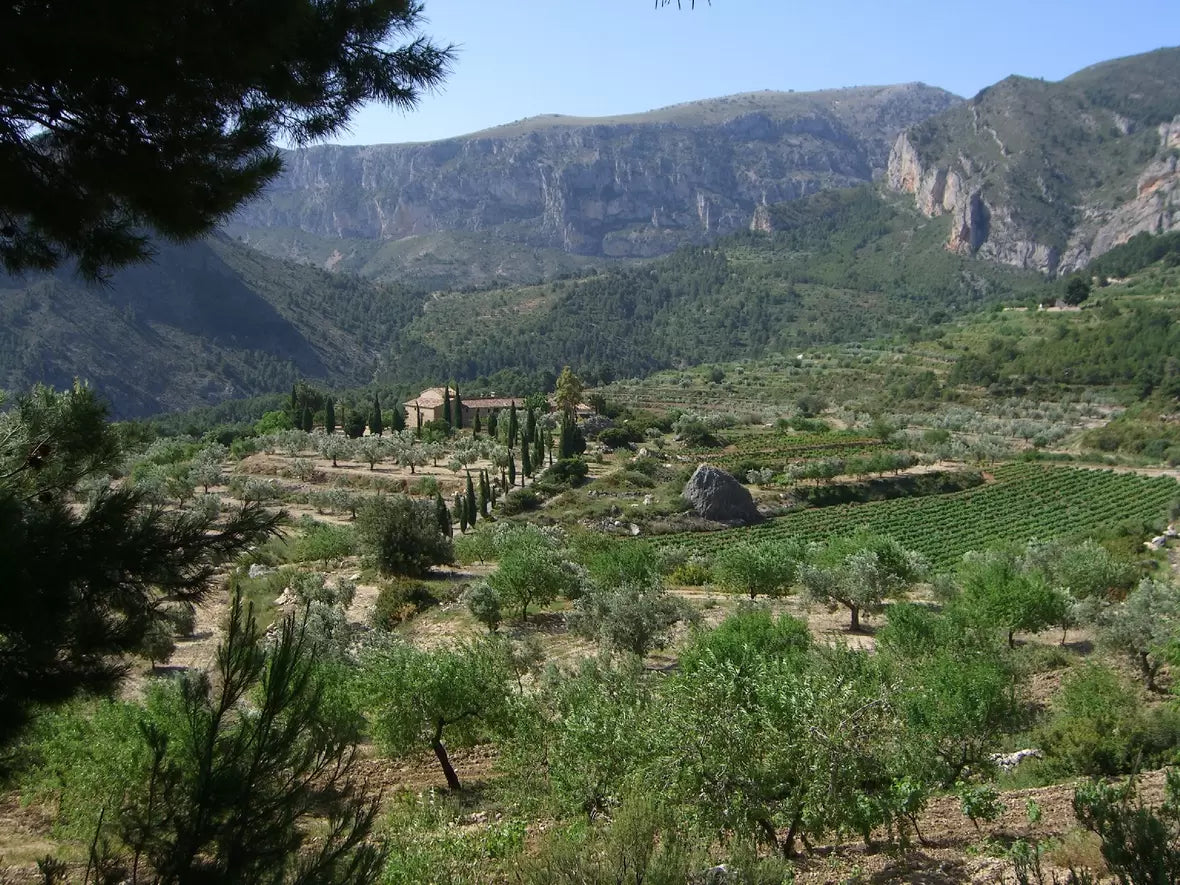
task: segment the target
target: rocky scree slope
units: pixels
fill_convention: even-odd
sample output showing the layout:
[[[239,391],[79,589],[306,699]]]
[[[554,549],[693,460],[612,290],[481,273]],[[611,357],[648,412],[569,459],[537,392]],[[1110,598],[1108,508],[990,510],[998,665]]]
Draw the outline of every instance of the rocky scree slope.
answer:
[[[1139,232],[1162,233],[1180,228],[1180,48],[1172,48],[1094,65],[1056,83],[1013,76],[987,88],[971,100],[916,125],[899,135],[889,157],[886,180],[893,190],[913,194],[919,210],[928,216],[952,215],[948,249],[1050,274],[1072,271]]]
[[[883,174],[891,146],[900,130],[962,102],[950,93],[920,83],[802,93],[760,92],[689,103],[643,114],[606,118],[538,117],[462,137],[430,143],[363,146],[320,146],[286,153],[284,174],[231,220],[226,231],[266,251],[352,270],[346,257],[308,239],[387,242],[444,231],[492,233],[508,242],[560,249],[569,254],[617,257],[647,257],[751,225],[759,206],[870,180]]]

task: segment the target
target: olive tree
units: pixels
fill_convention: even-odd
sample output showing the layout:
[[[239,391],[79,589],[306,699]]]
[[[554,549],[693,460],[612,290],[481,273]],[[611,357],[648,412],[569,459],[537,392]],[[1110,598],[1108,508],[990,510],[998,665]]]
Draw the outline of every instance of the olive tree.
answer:
[[[730,592],[747,594],[751,600],[759,595],[776,596],[786,593],[797,578],[800,563],[804,556],[804,547],[800,542],[775,540],[759,541],[754,540],[732,544],[715,557],[711,566],[715,581]]]
[[[1169,582],[1145,579],[1122,601],[1100,613],[1098,619],[1100,642],[1110,648],[1128,656],[1135,662],[1149,690],[1156,690],[1156,677],[1165,660],[1164,655],[1169,644],[1175,642],[1180,625],[1180,590]]]
[[[428,744],[434,753],[450,789],[459,790],[462,786],[451,762],[445,740],[456,746],[478,741],[486,729],[501,724],[508,713],[509,685],[514,676],[508,650],[501,644],[486,640],[468,645],[421,650],[398,640],[372,646],[362,654],[361,684],[377,741],[386,751],[400,756]]]
[[[891,537],[861,534],[836,539],[825,546],[815,545],[809,552],[808,562],[800,568],[800,579],[809,600],[833,607],[840,604],[850,611],[850,630],[859,631],[861,611],[878,611],[885,599],[898,596],[924,577],[929,566],[921,555],[906,549]]]

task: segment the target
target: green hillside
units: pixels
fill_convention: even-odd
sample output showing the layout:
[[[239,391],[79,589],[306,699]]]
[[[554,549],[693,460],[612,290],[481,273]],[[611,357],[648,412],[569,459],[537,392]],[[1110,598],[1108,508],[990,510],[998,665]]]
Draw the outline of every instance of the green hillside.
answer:
[[[643,374],[666,367],[753,357],[823,344],[866,339],[901,332],[1000,301],[1031,296],[1045,288],[1042,278],[964,258],[944,250],[946,219],[926,220],[897,199],[865,187],[827,192],[772,208],[775,232],[735,234],[707,248],[688,247],[648,265],[540,285],[434,296],[422,314],[402,330],[384,376],[401,380],[452,377],[506,388],[574,363],[588,378],[599,380]]]
[[[154,262],[117,273],[108,287],[88,285],[68,272],[19,280],[0,276],[0,388],[21,390],[38,381],[62,388],[78,376],[91,382],[112,404],[115,416],[132,417],[284,389],[301,376],[338,384],[359,384],[371,377],[373,366],[389,341],[418,308],[424,296],[406,288],[373,283],[272,259],[220,237],[185,246],[161,245]]]

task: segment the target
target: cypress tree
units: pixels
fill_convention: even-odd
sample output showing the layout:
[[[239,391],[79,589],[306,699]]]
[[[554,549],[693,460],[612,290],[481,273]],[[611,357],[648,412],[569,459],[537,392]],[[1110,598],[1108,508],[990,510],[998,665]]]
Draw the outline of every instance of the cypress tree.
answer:
[[[443,413],[442,420],[451,426],[451,407],[450,390],[449,386],[444,386]]]
[[[522,473],[524,477],[530,477],[532,473],[531,459],[529,453],[529,445],[522,442],[522,450],[521,454],[522,458]],[[523,479],[522,481],[522,487],[524,484]]]
[[[511,450],[516,444],[519,430],[517,412],[516,406],[514,401],[512,401],[509,415],[507,432],[508,436],[508,445]]]
[[[298,404],[297,389],[294,383],[291,390],[290,405],[290,409],[293,416],[297,413]]]
[[[480,417],[478,410],[474,416],[472,428],[473,432],[473,436],[478,437],[480,433],[481,429],[481,424]]]
[[[535,468],[544,469],[545,463],[544,435],[539,429],[535,435],[533,443],[533,463]]]
[[[456,385],[452,406],[454,418],[452,425],[457,429],[461,429],[463,425],[462,403],[459,392]]]
[[[475,492],[470,472],[468,470],[466,481],[466,504],[468,512],[469,523],[474,525],[477,518],[477,505]]]
[[[436,490],[435,503],[435,513],[439,528],[448,538],[453,536],[453,527],[450,513],[440,492]]]
[[[405,429],[406,425],[405,407],[401,401],[397,400],[391,413],[391,420],[390,429],[395,432],[399,432]]]
[[[415,402],[416,425],[415,432],[418,437],[421,437],[422,423],[421,408],[419,403]]]
[[[461,532],[465,534],[470,524],[470,520],[465,497],[459,495],[456,500],[457,508],[459,512],[459,517]]]
[[[325,407],[325,429],[328,434],[334,434],[336,425],[334,399],[330,395],[327,399]]]
[[[373,409],[369,424],[370,432],[378,436],[383,435],[383,421],[378,393],[375,392],[373,398]]]
[[[536,431],[536,419],[532,407],[528,407],[526,411],[526,415],[522,445],[526,442],[531,442],[534,438]]]
[[[487,421],[487,432],[489,436],[494,439],[496,437],[498,430],[498,416],[497,411],[493,408],[489,413]]]
[[[507,475],[508,479],[508,484],[510,487],[515,486],[516,476],[516,467],[514,457],[510,449],[508,457]]]
[[[478,510],[481,516],[485,516],[488,511],[488,505],[490,497],[486,472],[482,471],[480,473]]]
[[[305,405],[303,408],[300,418],[300,428],[306,432],[310,432],[313,429],[314,423],[313,415],[309,406]]]

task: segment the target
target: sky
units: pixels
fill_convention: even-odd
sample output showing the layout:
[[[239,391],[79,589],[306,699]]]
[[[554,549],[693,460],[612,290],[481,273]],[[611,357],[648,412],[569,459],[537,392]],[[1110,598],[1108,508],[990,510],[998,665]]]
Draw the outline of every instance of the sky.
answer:
[[[691,11],[688,0],[657,10],[651,0],[424,0],[427,36],[456,48],[454,68],[440,90],[425,93],[418,108],[409,113],[373,105],[356,114],[348,131],[330,140],[353,145],[442,139],[541,114],[601,116],[638,112],[692,100],[766,89],[795,91],[920,81],[969,97],[1010,74],[1056,80],[1096,62],[1180,43],[1180,0],[1037,0],[853,2],[849,0],[699,0]]]

